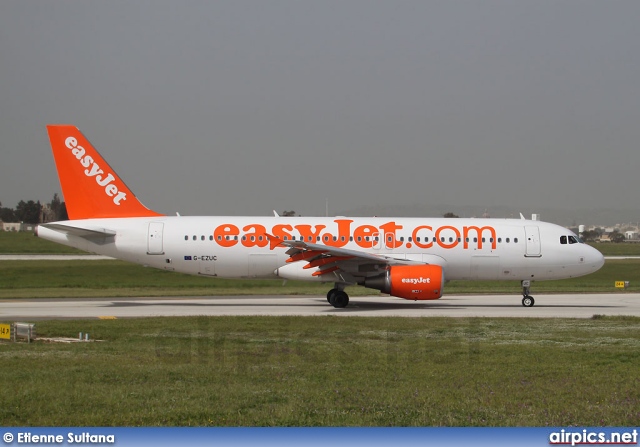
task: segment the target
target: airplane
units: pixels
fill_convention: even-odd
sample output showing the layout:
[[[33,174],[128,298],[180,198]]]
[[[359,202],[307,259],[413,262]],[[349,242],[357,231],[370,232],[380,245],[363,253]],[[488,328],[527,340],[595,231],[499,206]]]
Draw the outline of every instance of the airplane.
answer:
[[[530,293],[531,282],[577,277],[597,271],[604,265],[604,257],[599,251],[583,243],[576,234],[561,226],[537,220],[517,219],[350,217],[282,217],[277,214],[262,217],[204,216],[169,216],[152,211],[143,205],[79,130],[74,125],[47,125],[48,133],[68,214],[70,220],[40,224],[36,229],[39,237],[76,248],[160,269],[210,277],[229,278],[280,278],[333,283],[326,300],[336,308],[345,308],[350,302],[344,287],[356,284],[407,300],[435,300],[442,296],[445,282],[451,280],[520,280],[522,289],[522,306],[531,307],[535,302]]]

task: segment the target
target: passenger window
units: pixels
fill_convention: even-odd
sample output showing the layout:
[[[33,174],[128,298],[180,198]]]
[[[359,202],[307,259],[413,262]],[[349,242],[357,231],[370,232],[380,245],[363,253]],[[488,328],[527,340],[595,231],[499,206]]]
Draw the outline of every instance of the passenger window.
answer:
[[[196,239],[197,241],[197,236],[193,235],[192,239],[195,241]]]
[[[499,243],[503,242],[502,241],[502,238],[498,238],[497,241]]]
[[[518,243],[518,238],[514,238],[514,243]]]
[[[510,241],[510,238],[506,238],[505,241],[507,243],[511,242]]]
[[[202,242],[203,241],[205,240],[205,236],[203,234],[201,237]]]
[[[187,240],[188,242],[188,237],[186,234],[184,238],[186,242]]]

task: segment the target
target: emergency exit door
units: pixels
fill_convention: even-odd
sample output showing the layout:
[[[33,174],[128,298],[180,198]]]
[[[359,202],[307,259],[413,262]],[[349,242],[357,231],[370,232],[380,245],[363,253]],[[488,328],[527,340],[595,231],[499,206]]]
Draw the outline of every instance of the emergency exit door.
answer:
[[[163,228],[164,224],[161,222],[150,222],[148,230],[148,247],[147,254],[152,255],[160,255],[164,254],[163,245]]]

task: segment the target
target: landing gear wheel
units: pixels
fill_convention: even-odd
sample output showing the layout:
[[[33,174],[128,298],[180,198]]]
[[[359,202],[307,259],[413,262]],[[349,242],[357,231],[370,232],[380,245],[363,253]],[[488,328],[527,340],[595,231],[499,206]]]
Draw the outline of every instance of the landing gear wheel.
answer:
[[[531,307],[534,305],[535,301],[533,297],[529,295],[531,282],[530,280],[523,280],[522,282],[521,280],[523,298],[522,301],[522,305],[526,307]]]
[[[524,296],[522,300],[522,305],[526,307],[532,307],[535,303],[535,301],[533,297],[531,296]]]
[[[337,290],[330,296],[329,303],[336,308],[343,308],[347,306],[349,302],[349,297],[347,293],[343,291]]]
[[[339,291],[339,289],[335,288],[333,289],[331,289],[327,294],[327,303],[328,301],[331,305],[331,298],[335,293]]]

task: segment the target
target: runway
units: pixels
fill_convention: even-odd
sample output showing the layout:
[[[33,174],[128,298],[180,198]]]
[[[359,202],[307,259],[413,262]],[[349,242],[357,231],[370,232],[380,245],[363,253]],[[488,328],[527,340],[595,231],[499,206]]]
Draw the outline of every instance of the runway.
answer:
[[[535,295],[536,305],[528,309],[521,305],[521,297],[513,295],[446,296],[436,301],[416,302],[390,297],[354,297],[347,308],[337,310],[328,304],[325,297],[311,296],[245,296],[162,298],[37,299],[0,300],[0,321],[5,322],[49,319],[118,318],[169,316],[222,316],[237,315],[283,316],[287,315],[304,316],[319,316],[323,315],[373,317],[523,317],[546,318],[590,318],[594,315],[615,315],[640,316],[640,293],[620,293],[608,294]]]

